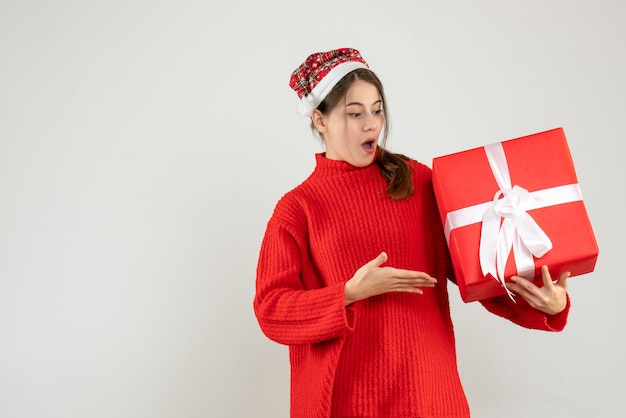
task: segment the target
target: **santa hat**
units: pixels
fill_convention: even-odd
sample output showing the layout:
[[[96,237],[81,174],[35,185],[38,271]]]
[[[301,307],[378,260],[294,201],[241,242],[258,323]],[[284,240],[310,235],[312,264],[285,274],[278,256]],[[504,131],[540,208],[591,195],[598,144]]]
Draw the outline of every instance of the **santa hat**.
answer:
[[[319,52],[311,54],[292,74],[289,85],[297,93],[300,100],[297,111],[303,117],[310,117],[313,112],[341,79],[350,72],[359,68],[370,68],[356,49],[348,48],[341,48],[326,52]]]

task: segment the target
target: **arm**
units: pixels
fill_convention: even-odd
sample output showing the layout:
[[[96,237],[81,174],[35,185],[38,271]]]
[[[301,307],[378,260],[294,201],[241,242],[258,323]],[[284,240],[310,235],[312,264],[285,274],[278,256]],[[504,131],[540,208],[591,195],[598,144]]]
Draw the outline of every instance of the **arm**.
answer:
[[[263,332],[271,339],[284,344],[311,344],[341,336],[353,328],[355,312],[353,305],[357,301],[388,292],[405,292],[423,294],[421,287],[434,287],[436,280],[423,272],[381,266],[387,259],[387,255],[384,251],[375,258],[359,268],[350,280],[335,280],[329,285],[325,284],[323,278],[317,277],[309,256],[308,246],[303,234],[298,236],[298,229],[285,222],[271,219],[263,242],[257,272],[257,293],[254,305],[256,315]]]
[[[512,276],[513,283],[507,284],[508,289],[516,294],[516,303],[510,300],[509,296],[501,296],[489,299],[481,302],[486,309],[495,314],[506,318],[519,325],[527,328],[551,331],[562,331],[566,325],[571,304],[567,291],[567,280],[569,273],[563,273],[555,285],[552,280],[547,266],[542,266],[543,287],[538,287],[528,280],[516,276]]]
[[[311,269],[307,246],[302,234],[298,233],[298,228],[273,217],[269,222],[261,248],[257,269],[256,286],[256,293],[253,306],[259,325],[267,337],[279,343],[288,345],[309,344],[320,342],[341,336],[352,328],[353,310],[345,308],[344,282],[324,287],[318,277],[319,288],[307,289],[303,282],[303,276],[310,278],[316,273]]]

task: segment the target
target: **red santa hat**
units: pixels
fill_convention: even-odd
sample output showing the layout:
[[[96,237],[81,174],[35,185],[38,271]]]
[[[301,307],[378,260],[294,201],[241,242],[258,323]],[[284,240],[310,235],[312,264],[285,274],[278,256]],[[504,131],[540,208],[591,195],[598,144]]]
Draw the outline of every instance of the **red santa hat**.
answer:
[[[330,92],[335,85],[346,75],[357,68],[370,68],[357,50],[352,48],[341,48],[326,52],[319,52],[311,54],[292,74],[289,85],[297,93],[300,100],[297,111],[303,117],[310,117],[313,112]]]

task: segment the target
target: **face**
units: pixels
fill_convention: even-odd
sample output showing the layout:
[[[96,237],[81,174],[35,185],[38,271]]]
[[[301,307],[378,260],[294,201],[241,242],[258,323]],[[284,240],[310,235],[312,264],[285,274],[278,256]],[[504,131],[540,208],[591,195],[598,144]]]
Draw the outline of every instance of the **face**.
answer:
[[[364,167],[372,163],[376,154],[377,142],[384,122],[383,111],[383,104],[377,88],[373,84],[357,79],[348,90],[344,100],[340,101],[331,111],[324,115],[316,109],[313,114],[313,123],[323,136],[326,150],[326,157],[330,159],[345,161],[357,167]]]

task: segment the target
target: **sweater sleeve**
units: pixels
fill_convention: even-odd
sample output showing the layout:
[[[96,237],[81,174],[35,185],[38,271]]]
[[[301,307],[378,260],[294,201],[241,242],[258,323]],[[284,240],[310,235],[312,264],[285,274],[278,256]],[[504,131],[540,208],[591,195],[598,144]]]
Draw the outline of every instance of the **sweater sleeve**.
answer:
[[[344,282],[322,287],[320,280],[313,280],[320,284],[315,287],[303,283],[303,275],[312,276],[313,272],[303,232],[299,233],[297,228],[274,216],[269,222],[262,244],[257,267],[256,292],[253,305],[258,322],[265,335],[276,342],[287,345],[312,344],[342,336],[352,328],[354,312],[352,307],[345,307]]]
[[[542,312],[530,306],[526,300],[521,297],[517,297],[515,303],[506,295],[496,297],[480,301],[481,304],[490,312],[494,314],[507,319],[525,328],[557,332],[561,331],[565,328],[571,305],[569,295],[567,297],[567,303],[565,309],[559,313],[554,315],[550,315]]]
[[[499,296],[478,301],[486,310],[525,328],[548,331],[558,332],[563,330],[566,326],[571,304],[570,298],[568,293],[566,307],[560,313],[553,315],[546,314],[530,306],[526,300],[519,296],[514,301],[510,299],[508,295]],[[448,278],[455,284],[457,284],[453,268],[449,256],[448,258]]]
[[[526,300],[519,296],[514,301],[510,299],[508,295],[499,296],[478,301],[486,310],[525,328],[556,332],[562,331],[566,325],[571,304],[570,298],[568,293],[566,307],[560,313],[553,315],[546,314],[530,306]],[[456,279],[449,257],[448,259],[448,277],[452,282],[456,284]]]

